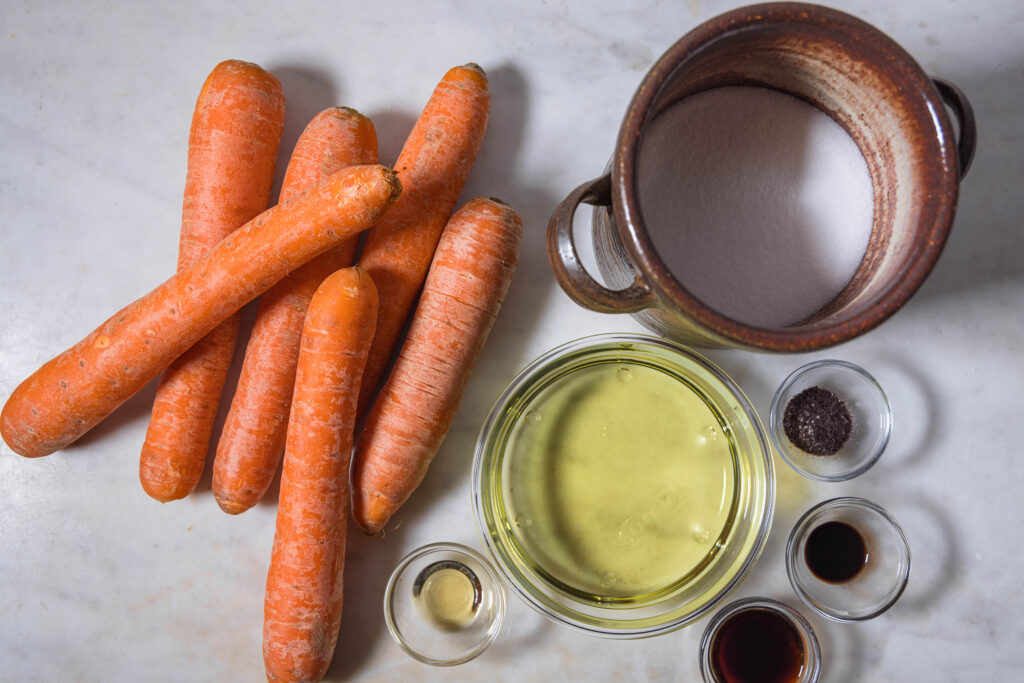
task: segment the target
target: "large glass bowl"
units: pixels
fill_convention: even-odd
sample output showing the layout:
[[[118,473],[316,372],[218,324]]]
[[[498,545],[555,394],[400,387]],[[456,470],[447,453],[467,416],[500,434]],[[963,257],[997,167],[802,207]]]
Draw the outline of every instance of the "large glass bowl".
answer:
[[[579,339],[548,352],[526,367],[499,396],[482,429],[475,452],[472,486],[475,518],[487,548],[510,585],[530,605],[554,621],[590,634],[620,638],[637,638],[662,634],[692,623],[714,609],[747,576],[764,547],[771,523],[775,491],[774,472],[766,435],[755,412],[738,386],[715,365],[687,348],[662,339],[641,335],[609,334]],[[535,466],[543,451],[561,448],[557,439],[620,426],[618,412],[630,423],[642,418],[645,411],[680,405],[693,406],[707,424],[693,439],[720,439],[713,451],[724,472],[720,500],[715,504],[722,524],[706,529],[693,529],[694,538],[705,546],[693,551],[697,560],[667,567],[671,579],[632,594],[579,585],[565,578],[565,564],[554,565],[553,554],[539,551],[532,537],[544,523],[555,530],[550,537],[558,537],[560,521],[524,519],[515,502],[526,495],[516,473]],[[586,399],[585,392],[562,404],[569,407],[554,415],[559,428],[550,427],[554,446],[537,447],[520,435],[551,404],[544,402],[564,383],[593,372],[616,372],[621,380],[629,380],[628,367],[657,378],[659,391],[677,392],[689,404],[674,403],[663,395],[640,412],[626,400],[608,425],[574,420],[573,402]],[[640,509],[628,514],[616,507],[615,478],[609,478],[592,498],[574,498],[582,508],[572,510],[576,519],[593,514],[594,520],[613,513],[626,515],[621,525],[613,521],[611,529],[630,530],[678,524],[699,512],[692,501],[663,496],[664,488],[656,483],[648,498],[640,496]],[[631,469],[665,462],[664,449],[654,455],[641,444],[622,449],[621,456]],[[695,451],[670,449],[669,464],[678,456],[689,471],[696,471]],[[683,547],[687,539],[678,536],[666,539],[663,546],[669,552]],[[537,479],[538,487],[557,486],[558,473],[551,480]],[[566,533],[565,543],[577,543]],[[677,411],[666,416],[671,423]]]

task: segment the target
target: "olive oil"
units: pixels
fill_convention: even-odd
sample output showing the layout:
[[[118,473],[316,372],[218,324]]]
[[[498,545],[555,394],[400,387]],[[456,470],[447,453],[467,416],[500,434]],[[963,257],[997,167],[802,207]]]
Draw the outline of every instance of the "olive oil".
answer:
[[[737,498],[736,469],[730,432],[699,392],[678,376],[642,362],[598,362],[555,379],[528,404],[510,433],[502,487],[512,532],[526,556],[564,590],[595,601],[630,602],[667,590],[697,573],[716,555],[733,522]]]
[[[443,561],[429,565],[418,575],[413,585],[413,596],[417,605],[431,622],[440,629],[447,631],[458,631],[469,625],[473,620],[481,599],[481,587],[478,579],[469,567],[454,561]]]

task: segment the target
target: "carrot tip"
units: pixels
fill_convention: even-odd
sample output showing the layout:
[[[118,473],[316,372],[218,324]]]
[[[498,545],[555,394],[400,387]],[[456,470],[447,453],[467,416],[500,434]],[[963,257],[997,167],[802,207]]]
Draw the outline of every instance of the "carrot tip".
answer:
[[[250,61],[237,59],[227,59],[218,63],[215,67],[215,69],[232,67],[239,68],[261,68],[255,63]]]
[[[214,496],[218,505],[226,514],[237,515],[242,513],[249,509],[251,506],[232,500],[223,498],[219,496]]]
[[[396,198],[402,194],[402,184],[398,177],[398,173],[394,170],[385,166],[383,167],[385,175],[385,179],[389,186],[391,191],[391,197]]]
[[[493,197],[489,197],[489,200],[496,203],[509,208],[510,204],[509,203],[505,201],[500,198],[491,196]]]
[[[384,537],[384,530],[383,525],[373,524],[367,524],[359,522],[357,524],[359,527],[367,537]]]
[[[354,108],[348,106],[340,105],[329,108],[330,111],[340,118],[351,116],[355,116],[365,118],[363,114]]]
[[[464,63],[463,68],[471,69],[476,71],[483,75],[487,75],[485,71],[481,66],[474,62],[469,62],[465,64]]]
[[[384,529],[397,507],[389,497],[380,492],[370,489],[363,489],[352,496],[352,518],[360,529],[368,536],[375,536],[382,535]],[[355,481],[359,478],[354,475]]]

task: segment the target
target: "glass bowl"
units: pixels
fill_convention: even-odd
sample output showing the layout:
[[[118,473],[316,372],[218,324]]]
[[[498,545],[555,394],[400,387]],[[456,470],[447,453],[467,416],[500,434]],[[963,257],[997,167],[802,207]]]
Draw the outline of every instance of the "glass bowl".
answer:
[[[909,544],[899,524],[881,506],[860,498],[844,497],[828,500],[810,509],[795,525],[787,542],[786,567],[790,582],[801,600],[827,618],[841,622],[855,622],[874,618],[889,609],[901,596],[909,579],[911,559]]]
[[[772,399],[769,420],[769,428],[773,444],[784,460],[796,471],[809,478],[821,481],[845,481],[864,473],[875,464],[885,449],[891,433],[892,413],[887,397],[875,379],[862,368],[849,362],[838,360],[821,360],[800,367],[783,382]],[[801,401],[792,402],[805,391],[822,388],[843,402],[851,420],[848,437],[839,449],[832,454],[816,455],[801,449],[787,435],[787,408],[792,404],[795,409]],[[817,424],[809,429],[821,430]],[[825,443],[828,439],[819,439],[818,443]]]
[[[435,543],[416,549],[402,560],[389,578],[384,598],[384,609],[387,628],[400,647],[417,660],[431,665],[448,666],[464,663],[480,655],[499,633],[505,615],[505,594],[500,579],[486,560],[470,548],[454,543]]]
[[[700,643],[700,669],[704,683],[719,683],[730,679],[720,670],[731,662],[741,664],[758,661],[757,680],[790,680],[796,683],[816,683],[820,678],[821,656],[817,638],[811,626],[801,614],[784,603],[767,598],[752,597],[733,602],[717,613],[706,628]],[[780,661],[779,654],[795,646],[792,661]],[[770,663],[778,676],[769,676],[765,669],[767,657]],[[741,657],[729,657],[737,650],[741,650]],[[790,671],[779,671],[780,667]]]
[[[526,367],[499,396],[482,429],[475,452],[472,485],[476,522],[495,564],[513,588],[533,608],[558,623],[595,635],[632,639],[661,634],[689,624],[713,610],[748,574],[764,547],[772,519],[776,483],[767,438],[753,408],[738,386],[718,368],[686,347],[645,335],[609,334],[579,339],[548,352]]]

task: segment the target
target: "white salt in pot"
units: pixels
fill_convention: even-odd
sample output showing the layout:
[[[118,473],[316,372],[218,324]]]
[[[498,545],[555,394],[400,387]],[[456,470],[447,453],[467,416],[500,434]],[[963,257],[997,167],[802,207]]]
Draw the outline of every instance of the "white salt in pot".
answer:
[[[646,327],[662,335],[690,345],[782,352],[805,352],[838,344],[873,329],[902,307],[919,288],[936,263],[952,228],[960,181],[969,168],[977,141],[972,108],[963,93],[948,81],[932,78],[894,41],[869,24],[837,10],[803,3],[772,3],[741,8],[716,17],[688,33],[661,56],[642,81],[628,107],[607,173],[576,188],[557,208],[548,226],[548,256],[557,281],[572,299],[588,309],[608,313],[631,313]],[[821,307],[796,323],[776,326],[755,325],[736,320],[697,297],[681,283],[653,244],[639,200],[638,153],[652,120],[682,99],[717,87],[750,86],[773,89],[799,98],[825,112],[849,134],[865,159],[873,191],[873,219],[864,256],[847,285]],[[595,204],[593,227],[595,257],[607,287],[600,284],[584,269],[573,241],[572,220],[579,203]],[[959,124],[955,129],[947,113],[947,105]]]

